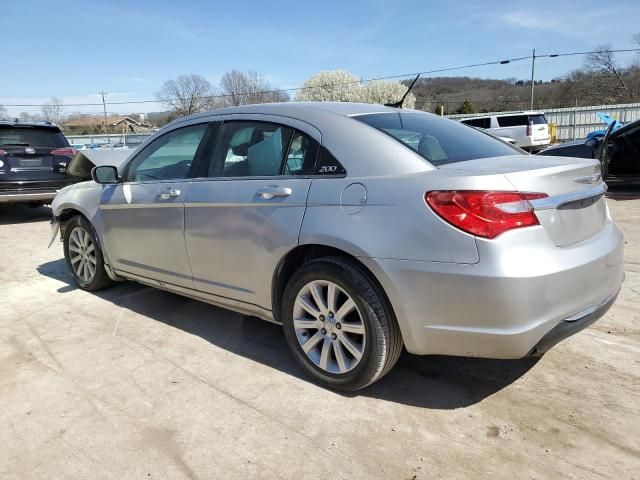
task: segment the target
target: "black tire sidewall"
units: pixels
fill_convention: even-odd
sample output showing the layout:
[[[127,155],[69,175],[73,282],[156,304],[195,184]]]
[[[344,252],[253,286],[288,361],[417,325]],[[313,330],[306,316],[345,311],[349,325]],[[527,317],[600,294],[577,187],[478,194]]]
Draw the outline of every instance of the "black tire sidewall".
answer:
[[[297,362],[314,380],[323,385],[333,389],[350,391],[362,388],[376,379],[379,375],[384,365],[384,361],[380,365],[380,359],[385,357],[384,344],[379,341],[387,340],[378,317],[380,313],[374,310],[365,297],[376,293],[369,284],[363,289],[363,280],[368,283],[366,278],[353,270],[341,268],[337,263],[316,260],[306,264],[295,273],[289,282],[284,292],[282,312],[284,334],[288,345]],[[300,290],[307,284],[315,280],[327,280],[336,284],[346,292],[355,302],[365,325],[365,334],[366,342],[363,356],[358,365],[352,370],[343,374],[333,374],[326,372],[313,363],[304,352],[298,341],[293,324],[293,311],[295,300]]]

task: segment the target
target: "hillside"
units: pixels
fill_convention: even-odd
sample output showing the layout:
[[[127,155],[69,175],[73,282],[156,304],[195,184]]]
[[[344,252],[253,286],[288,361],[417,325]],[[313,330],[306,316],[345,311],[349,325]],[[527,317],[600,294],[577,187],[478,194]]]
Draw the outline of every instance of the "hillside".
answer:
[[[412,91],[416,96],[416,108],[428,111],[435,111],[438,106],[443,106],[445,113],[467,113],[491,111],[521,110],[530,108],[530,80],[507,79],[503,80],[466,77],[436,77],[420,79]],[[632,66],[619,73],[619,78],[614,74],[599,72],[576,71],[561,79],[557,79],[547,82],[536,82],[534,99],[535,103],[534,108],[539,109],[576,106],[576,102],[580,105],[606,104],[640,102],[640,66]],[[407,80],[402,83],[409,84],[411,80]],[[463,106],[465,99],[468,103]]]

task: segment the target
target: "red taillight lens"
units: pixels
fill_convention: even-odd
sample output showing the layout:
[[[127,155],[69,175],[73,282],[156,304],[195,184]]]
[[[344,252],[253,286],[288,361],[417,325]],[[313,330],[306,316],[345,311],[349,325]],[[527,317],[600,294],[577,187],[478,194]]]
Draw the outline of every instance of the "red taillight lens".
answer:
[[[75,156],[77,152],[77,150],[73,148],[61,148],[50,151],[51,155],[57,155],[71,157]]]
[[[460,229],[470,234],[486,238],[494,238],[508,230],[539,224],[529,200],[547,197],[545,193],[531,193],[492,191],[432,191],[425,194],[425,199],[428,205],[443,219]]]

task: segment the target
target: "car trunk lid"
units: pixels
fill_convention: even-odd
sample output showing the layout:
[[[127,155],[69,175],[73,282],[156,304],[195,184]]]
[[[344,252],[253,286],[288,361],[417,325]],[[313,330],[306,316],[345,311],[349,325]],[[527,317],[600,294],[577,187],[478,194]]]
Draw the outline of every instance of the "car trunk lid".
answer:
[[[540,222],[555,245],[562,247],[579,242],[594,235],[604,228],[608,220],[604,194],[606,187],[601,178],[600,163],[596,160],[558,157],[516,156],[503,156],[442,165],[441,169],[464,170],[478,175],[503,174],[519,192],[536,192],[548,194],[547,198],[530,201]]]

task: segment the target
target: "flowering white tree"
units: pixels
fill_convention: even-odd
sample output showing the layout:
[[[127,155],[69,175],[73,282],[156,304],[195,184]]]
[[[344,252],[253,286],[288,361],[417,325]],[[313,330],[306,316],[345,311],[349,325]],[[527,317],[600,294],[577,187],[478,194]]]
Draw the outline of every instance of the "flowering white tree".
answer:
[[[362,89],[359,77],[353,74],[343,70],[336,70],[332,71],[324,71],[313,75],[303,84],[302,89],[297,92],[296,101],[326,101],[357,102],[362,101],[361,93]]]
[[[320,72],[310,77],[303,85],[302,89],[297,92],[296,101],[329,101],[375,103],[380,104],[398,102],[406,91],[407,87],[399,82],[391,81],[373,81],[363,84],[358,76],[343,70]],[[415,105],[415,98],[414,94],[409,94],[403,106],[411,108]]]
[[[367,103],[376,103],[381,104],[394,103],[399,101],[407,91],[408,86],[396,81],[379,80],[368,82],[363,88],[365,101]],[[415,95],[409,92],[403,104],[403,107],[408,108],[414,108],[416,99]]]

